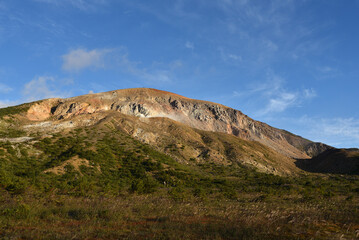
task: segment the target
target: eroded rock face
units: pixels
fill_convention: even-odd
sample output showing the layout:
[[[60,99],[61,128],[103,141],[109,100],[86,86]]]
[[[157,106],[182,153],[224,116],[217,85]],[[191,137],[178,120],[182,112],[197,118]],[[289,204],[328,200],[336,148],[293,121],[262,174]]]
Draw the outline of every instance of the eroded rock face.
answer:
[[[57,101],[57,99],[48,99],[42,102],[33,104],[29,109],[27,112],[27,115],[26,115],[29,120],[36,121],[42,121],[48,119],[51,115],[51,110],[53,106]]]
[[[142,88],[140,89],[130,89],[120,90],[96,94],[92,94],[65,99],[52,99],[46,100],[39,104],[36,104],[30,108],[27,115],[28,119],[35,121],[42,121],[48,119],[64,120],[72,118],[79,115],[90,114],[109,111],[117,111],[127,115],[137,116],[143,118],[166,117],[198,129],[209,131],[223,132],[237,136],[243,139],[257,141],[276,150],[277,152],[293,158],[306,158],[318,154],[327,149],[326,145],[319,145],[303,138],[272,127],[264,123],[256,121],[248,117],[239,111],[219,104],[186,98],[182,96],[167,92],[151,89]]]

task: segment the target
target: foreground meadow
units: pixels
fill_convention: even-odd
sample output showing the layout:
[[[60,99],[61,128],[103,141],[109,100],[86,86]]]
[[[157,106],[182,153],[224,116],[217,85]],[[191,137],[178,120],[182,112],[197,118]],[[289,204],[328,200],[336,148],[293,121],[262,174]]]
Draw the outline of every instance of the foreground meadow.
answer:
[[[75,197],[50,193],[45,196],[39,196],[31,194],[23,194],[19,196],[12,196],[5,192],[1,192],[0,221],[0,239],[6,239],[357,239],[359,235],[359,206],[357,198],[336,196],[313,198],[298,196],[280,196],[256,193],[239,195],[238,197],[229,199],[221,196],[197,197],[184,194],[180,196],[169,195],[162,190],[154,194],[132,194],[113,197],[104,196],[100,197]]]

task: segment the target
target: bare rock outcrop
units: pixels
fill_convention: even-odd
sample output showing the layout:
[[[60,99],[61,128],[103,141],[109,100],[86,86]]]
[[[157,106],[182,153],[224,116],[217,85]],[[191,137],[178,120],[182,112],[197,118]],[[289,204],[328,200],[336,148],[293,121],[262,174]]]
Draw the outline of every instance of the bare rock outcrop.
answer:
[[[165,117],[182,123],[197,129],[209,131],[221,132],[233,135],[246,140],[257,141],[273,149],[282,154],[292,158],[304,159],[315,156],[329,148],[328,146],[320,143],[314,143],[310,141],[282,130],[274,128],[266,124],[252,119],[237,110],[227,107],[223,105],[210,102],[191,99],[172,93],[154,89],[140,88],[135,89],[127,89],[95,94],[86,95],[65,99],[49,99],[42,102],[31,107],[27,113],[28,119],[35,121],[50,119],[59,120],[70,119],[75,116],[110,111],[117,111],[127,115],[136,116],[142,118]]]

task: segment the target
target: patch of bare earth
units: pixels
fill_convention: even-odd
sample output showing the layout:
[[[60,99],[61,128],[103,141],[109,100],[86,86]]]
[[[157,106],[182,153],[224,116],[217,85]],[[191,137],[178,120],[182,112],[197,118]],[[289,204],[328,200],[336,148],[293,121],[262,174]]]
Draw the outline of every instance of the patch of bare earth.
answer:
[[[44,171],[44,173],[53,173],[59,175],[65,174],[66,170],[65,169],[66,166],[71,165],[73,166],[75,170],[80,172],[80,166],[92,167],[87,159],[82,159],[77,156],[75,156],[70,159],[65,161],[60,165],[55,167],[50,168]]]

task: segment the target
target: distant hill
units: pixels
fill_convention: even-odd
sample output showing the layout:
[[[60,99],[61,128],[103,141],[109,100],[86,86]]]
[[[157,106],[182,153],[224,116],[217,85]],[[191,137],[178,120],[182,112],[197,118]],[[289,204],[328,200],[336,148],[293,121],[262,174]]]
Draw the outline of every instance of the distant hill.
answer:
[[[312,172],[323,173],[351,174],[359,175],[359,149],[340,149],[332,148],[323,152],[311,159],[304,160],[301,165],[304,170]]]

